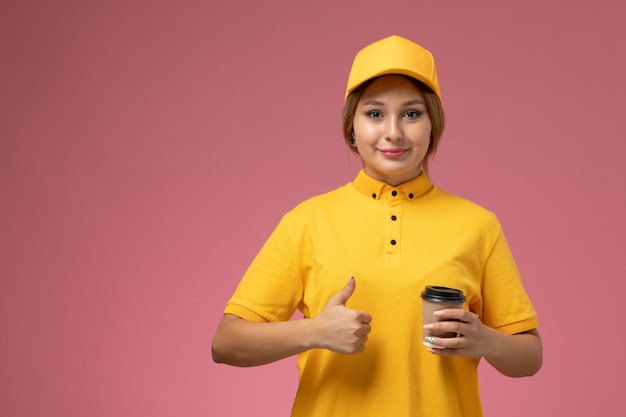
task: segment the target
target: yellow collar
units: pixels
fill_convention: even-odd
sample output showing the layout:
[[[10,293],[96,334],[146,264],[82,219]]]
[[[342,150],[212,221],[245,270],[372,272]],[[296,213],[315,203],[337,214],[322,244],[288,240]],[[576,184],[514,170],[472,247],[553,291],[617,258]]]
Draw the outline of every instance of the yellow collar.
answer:
[[[426,175],[422,173],[415,178],[396,186],[392,186],[369,176],[361,169],[356,178],[352,183],[355,189],[364,195],[371,197],[377,200],[384,198],[389,198],[401,196],[410,201],[414,201],[431,190],[433,187]]]

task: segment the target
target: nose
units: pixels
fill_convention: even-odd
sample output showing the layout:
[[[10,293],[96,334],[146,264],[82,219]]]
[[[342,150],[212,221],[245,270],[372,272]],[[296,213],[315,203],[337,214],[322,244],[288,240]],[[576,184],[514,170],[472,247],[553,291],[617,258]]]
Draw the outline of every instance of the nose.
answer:
[[[403,138],[403,134],[401,126],[400,121],[397,117],[389,117],[387,121],[385,128],[386,129],[385,134],[385,139],[392,142],[395,142]]]

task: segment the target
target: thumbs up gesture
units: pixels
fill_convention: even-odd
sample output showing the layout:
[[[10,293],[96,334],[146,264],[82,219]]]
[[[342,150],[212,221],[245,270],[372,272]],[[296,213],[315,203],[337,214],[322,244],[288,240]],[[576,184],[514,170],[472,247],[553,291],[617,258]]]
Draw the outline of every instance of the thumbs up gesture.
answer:
[[[318,326],[320,337],[320,347],[330,350],[337,353],[353,354],[362,352],[365,348],[365,344],[368,336],[371,330],[370,323],[372,319],[368,313],[347,308],[345,305],[354,292],[356,287],[356,281],[351,274],[347,285],[329,299],[328,303],[320,314],[314,318]]]

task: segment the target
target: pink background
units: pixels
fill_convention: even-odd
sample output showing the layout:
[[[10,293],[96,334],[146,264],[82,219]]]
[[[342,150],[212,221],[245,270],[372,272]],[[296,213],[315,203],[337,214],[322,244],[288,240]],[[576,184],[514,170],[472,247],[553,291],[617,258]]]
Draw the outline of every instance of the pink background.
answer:
[[[623,270],[626,229],[624,96],[626,67],[623,1],[573,1],[319,1],[31,1],[5,0],[0,7],[1,88],[0,97],[0,416],[262,416],[287,416],[298,379],[294,359],[254,369],[240,369],[214,364],[210,358],[210,342],[225,303],[254,255],[284,212],[303,199],[351,181],[361,163],[346,151],[339,128],[345,81],[353,55],[365,44],[391,34],[404,35],[435,51],[449,124],[432,170],[434,183],[498,213],[538,312],[545,349],[545,367],[532,379],[509,379],[481,366],[484,405],[488,416],[626,416],[626,358],[623,347],[625,283]]]

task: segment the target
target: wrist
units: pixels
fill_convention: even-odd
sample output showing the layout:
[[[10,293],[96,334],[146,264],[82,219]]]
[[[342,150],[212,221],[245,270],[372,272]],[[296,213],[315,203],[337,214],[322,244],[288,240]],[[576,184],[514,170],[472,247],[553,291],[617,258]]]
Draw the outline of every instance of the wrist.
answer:
[[[500,350],[501,342],[500,337],[504,335],[504,334],[490,327],[486,326],[487,330],[487,335],[483,356],[485,358],[496,358],[500,356]]]
[[[324,340],[320,337],[321,329],[318,320],[314,317],[312,318],[306,318],[302,320],[304,327],[304,346],[306,350],[314,349],[319,348],[324,348],[320,342],[322,340]]]

